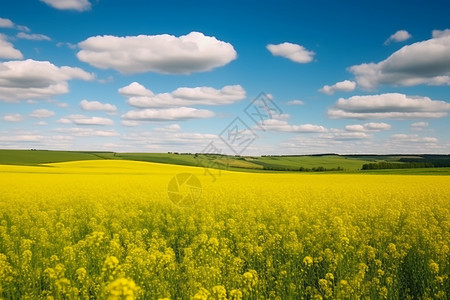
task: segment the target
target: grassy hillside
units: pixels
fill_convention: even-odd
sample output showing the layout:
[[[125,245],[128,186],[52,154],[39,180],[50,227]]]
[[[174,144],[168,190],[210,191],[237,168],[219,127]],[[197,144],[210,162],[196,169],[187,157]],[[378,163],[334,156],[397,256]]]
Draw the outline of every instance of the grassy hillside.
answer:
[[[48,163],[63,162],[71,161],[88,160],[93,160],[113,158],[114,153],[110,152],[82,152],[60,151],[27,150],[0,150],[0,164],[19,165],[36,165]]]

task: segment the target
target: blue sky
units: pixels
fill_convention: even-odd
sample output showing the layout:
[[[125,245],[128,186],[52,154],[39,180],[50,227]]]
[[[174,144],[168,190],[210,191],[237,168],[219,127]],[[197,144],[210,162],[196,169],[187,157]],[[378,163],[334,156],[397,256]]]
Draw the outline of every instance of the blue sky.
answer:
[[[450,147],[450,22],[448,17],[449,1],[226,1],[4,0],[0,14],[0,148],[83,150],[103,150],[127,152],[212,152],[208,144],[221,153],[249,155],[262,154],[361,153],[450,153]],[[257,120],[245,113],[260,108],[262,103],[278,107]]]

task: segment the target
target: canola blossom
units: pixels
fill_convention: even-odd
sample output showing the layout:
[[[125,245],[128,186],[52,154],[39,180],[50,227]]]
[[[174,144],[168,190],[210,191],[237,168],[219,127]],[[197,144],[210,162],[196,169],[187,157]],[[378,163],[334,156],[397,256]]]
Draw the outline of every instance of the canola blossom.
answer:
[[[0,166],[0,299],[362,299],[449,299],[450,293],[450,177],[393,175],[252,173],[222,171],[215,182],[200,168],[127,161],[81,161],[40,166]],[[201,181],[202,193],[192,206],[180,207],[169,200],[167,191],[170,180],[178,173],[192,173]]]

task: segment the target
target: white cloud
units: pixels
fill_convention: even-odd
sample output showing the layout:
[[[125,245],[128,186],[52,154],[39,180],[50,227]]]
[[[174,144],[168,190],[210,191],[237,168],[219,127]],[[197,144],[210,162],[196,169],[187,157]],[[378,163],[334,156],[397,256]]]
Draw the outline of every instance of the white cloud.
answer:
[[[395,141],[405,143],[434,143],[438,142],[438,139],[434,137],[421,137],[417,135],[397,134],[395,134],[390,137],[390,139]]]
[[[434,32],[434,38],[403,47],[384,60],[378,63],[366,63],[350,67],[348,70],[354,74],[357,82],[361,87],[368,89],[372,89],[380,85],[385,84],[411,86],[422,84],[433,85],[450,85],[450,35],[444,31]]]
[[[0,136],[0,142],[40,142],[44,140],[45,138],[44,136],[37,134],[21,134],[19,135],[15,135],[11,136],[5,135]]]
[[[432,33],[432,37],[434,38],[438,38],[446,36],[450,36],[450,29],[446,29],[444,30],[433,30]]]
[[[48,124],[48,123],[44,121],[40,121],[35,124],[39,126],[44,126]]]
[[[58,122],[62,124],[70,124],[72,123],[78,125],[112,125],[114,124],[113,120],[107,118],[99,117],[90,117],[82,115],[70,115],[60,119]]]
[[[182,120],[195,119],[210,118],[214,116],[214,114],[212,111],[185,107],[177,107],[179,108],[157,109],[147,109],[136,111],[129,111],[123,115],[122,114],[122,119],[126,120],[143,121],[169,121]]]
[[[344,130],[354,132],[381,131],[389,130],[391,129],[391,125],[386,123],[379,123],[369,122],[371,123],[359,124],[346,125]]]
[[[51,38],[45,35],[41,34],[28,34],[23,32],[19,32],[17,35],[18,38],[22,39],[38,41],[51,41]]]
[[[412,37],[410,33],[408,31],[404,30],[399,30],[393,34],[386,40],[384,44],[387,45],[392,42],[402,42],[407,40]]]
[[[2,18],[0,16],[0,28],[12,28],[17,29],[21,31],[29,32],[31,30],[26,26],[14,24],[10,19]]]
[[[323,86],[319,91],[326,94],[331,95],[335,93],[336,92],[348,92],[353,91],[356,87],[356,82],[347,80],[344,81],[340,82],[338,82],[331,86],[327,85]]]
[[[209,143],[213,140],[217,139],[217,135],[205,133],[183,132],[175,132],[155,130],[156,131],[144,131],[132,132],[125,135],[121,138],[128,144],[133,145],[139,149],[149,148],[153,151],[179,151],[183,148],[183,152],[200,152]]]
[[[176,132],[180,131],[181,127],[177,124],[173,124],[160,128],[155,128],[155,131],[164,132]]]
[[[56,114],[52,111],[47,109],[37,109],[30,113],[29,116],[35,118],[48,118],[53,116]]]
[[[9,19],[3,18],[0,17],[0,28],[12,28],[14,27],[14,23]]]
[[[218,67],[224,66],[236,58],[237,54],[232,45],[226,42],[220,41],[214,37],[206,36],[199,32],[192,32],[188,34],[178,37],[166,34],[158,35],[145,35],[121,37],[111,36],[99,36],[91,37],[84,41],[78,44],[82,50],[78,52],[77,57],[82,61],[102,69],[115,69],[122,73],[129,74],[149,72],[154,72],[166,74],[189,74],[195,72],[199,72],[208,71]]]
[[[339,141],[344,140],[357,140],[369,138],[370,136],[363,132],[344,132],[338,131],[336,132],[331,133],[324,135],[322,135],[321,138],[330,139]]]
[[[154,93],[150,90],[146,88],[142,85],[137,82],[133,82],[127,86],[120,88],[118,91],[121,95],[128,98],[135,97],[149,97],[154,96]]]
[[[7,41],[7,37],[5,35],[1,34],[0,35],[0,59],[22,59],[23,57],[22,52],[14,48],[13,44]]]
[[[307,49],[300,45],[287,42],[275,45],[273,44],[269,44],[265,47],[271,52],[272,55],[277,56],[281,56],[291,60],[291,61],[299,63],[308,63],[312,61],[315,54],[313,51],[308,51]]]
[[[385,123],[381,123],[369,122],[370,123],[365,123],[364,126],[367,130],[372,131],[382,131],[389,130],[393,127],[389,124]]]
[[[114,113],[117,112],[117,107],[114,105],[107,103],[102,103],[98,101],[93,101],[83,100],[80,102],[80,106],[83,110],[88,111],[105,111],[110,113]]]
[[[284,120],[274,119],[264,120],[264,130],[279,132],[302,133],[312,133],[325,132],[329,131],[324,127],[319,125],[308,124],[294,125],[289,124],[288,122]]]
[[[47,61],[37,61],[29,59],[22,61],[14,61],[0,62],[0,99],[9,102],[17,102],[24,99],[47,99],[55,95],[65,94],[69,92],[68,81],[74,79],[89,80],[93,80],[95,76],[79,68],[75,68],[66,66],[58,67]]]
[[[286,103],[288,105],[303,105],[305,104],[304,101],[300,100],[292,100]]]
[[[24,119],[23,115],[19,114],[7,114],[2,117],[2,119],[3,121],[8,122],[20,122],[24,120]]]
[[[86,11],[91,9],[91,3],[87,0],[39,0],[41,1],[52,7],[56,9],[63,10],[64,10]]]
[[[239,85],[234,85],[232,86],[226,86],[219,90],[211,87],[194,87],[196,88],[181,87],[170,93],[164,93],[147,96],[132,96],[126,101],[129,105],[140,108],[151,108],[174,107],[200,105],[221,105],[230,104],[243,99],[246,97],[246,91]],[[119,93],[129,95],[141,93],[151,93],[151,91],[136,83],[133,82],[134,86],[129,86],[119,89]]]
[[[82,128],[77,127],[73,128],[58,128],[54,131],[58,132],[72,135],[78,137],[110,137],[119,136],[119,133],[114,130],[95,130],[91,128]]]
[[[354,96],[347,99],[340,98],[333,107],[328,110],[328,116],[333,119],[342,118],[367,119],[381,119],[385,118],[398,119],[423,118],[438,118],[446,116],[450,108],[450,104],[444,101],[432,100],[427,97],[413,97],[397,93],[387,93],[387,94],[360,96]]]
[[[427,122],[426,122],[420,121],[422,122],[416,122],[411,124],[410,127],[415,128],[421,128],[428,127],[429,123]]]
[[[121,120],[121,124],[124,126],[129,127],[135,127],[140,125],[140,122],[135,121],[131,120]]]

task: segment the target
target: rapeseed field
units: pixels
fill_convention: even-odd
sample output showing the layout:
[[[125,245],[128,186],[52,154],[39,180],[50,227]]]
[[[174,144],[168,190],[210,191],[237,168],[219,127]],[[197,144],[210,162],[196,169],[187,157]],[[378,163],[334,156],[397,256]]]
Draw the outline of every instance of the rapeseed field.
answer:
[[[0,166],[0,299],[448,299],[450,295],[450,176],[436,176],[313,174],[215,172],[215,181],[204,169],[140,162],[118,161],[81,161],[40,166]],[[190,205],[175,205],[168,197],[168,183],[179,173],[193,174],[201,183],[201,191]]]

